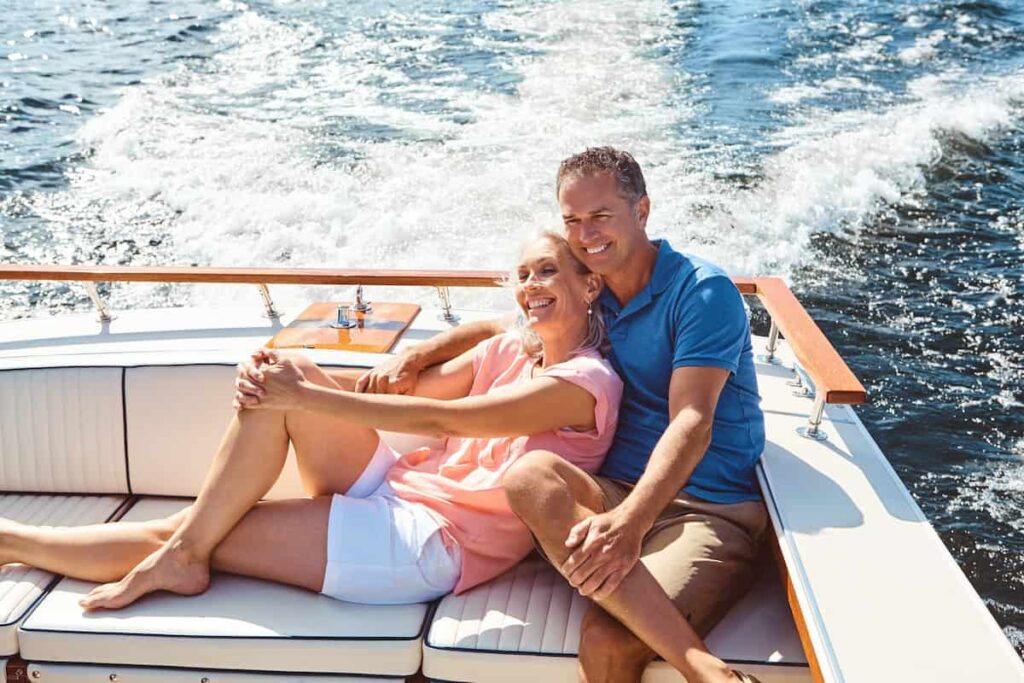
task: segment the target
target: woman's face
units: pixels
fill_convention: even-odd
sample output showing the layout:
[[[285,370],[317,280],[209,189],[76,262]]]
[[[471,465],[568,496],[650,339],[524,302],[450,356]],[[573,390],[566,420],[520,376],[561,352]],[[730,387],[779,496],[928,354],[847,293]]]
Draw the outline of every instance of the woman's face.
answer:
[[[540,238],[528,245],[524,250],[516,272],[516,300],[526,317],[528,325],[538,334],[570,332],[585,324],[588,306],[597,296],[600,286],[598,276],[578,274],[568,249],[547,238]]]

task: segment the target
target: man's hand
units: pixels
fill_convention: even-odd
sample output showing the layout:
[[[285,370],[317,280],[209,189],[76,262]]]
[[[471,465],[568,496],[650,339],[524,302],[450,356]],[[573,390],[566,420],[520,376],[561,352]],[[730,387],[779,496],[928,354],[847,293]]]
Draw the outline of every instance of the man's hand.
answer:
[[[236,391],[234,398],[233,405],[236,410],[257,407],[261,397],[265,394],[264,379],[263,371],[266,365],[276,363],[279,359],[276,352],[269,349],[261,348],[252,353],[249,361],[243,361],[236,366],[236,378],[234,384]]]
[[[646,530],[638,523],[626,517],[620,509],[614,508],[607,512],[592,516],[576,524],[570,531],[565,542],[566,547],[574,549],[559,570],[581,595],[600,601],[612,594],[639,559],[642,540]]]
[[[360,376],[355,385],[355,391],[361,393],[396,394],[411,394],[415,389],[419,376],[423,369],[423,364],[416,357],[404,352],[384,362]]]

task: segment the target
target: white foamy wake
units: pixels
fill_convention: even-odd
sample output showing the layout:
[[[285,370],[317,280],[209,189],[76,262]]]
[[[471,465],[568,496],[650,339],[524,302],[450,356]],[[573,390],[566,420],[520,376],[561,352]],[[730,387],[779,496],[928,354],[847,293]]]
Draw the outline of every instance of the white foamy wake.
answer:
[[[230,46],[199,72],[184,70],[127,92],[119,104],[81,129],[80,140],[95,152],[91,164],[62,196],[48,199],[42,212],[70,226],[87,214],[108,233],[139,232],[142,223],[170,232],[171,262],[228,265],[291,265],[349,267],[499,268],[511,265],[524,233],[559,222],[553,195],[553,175],[559,159],[590,144],[613,144],[632,149],[646,162],[653,185],[683,194],[694,177],[686,172],[687,143],[669,132],[693,113],[676,94],[682,77],[641,52],[665,40],[671,11],[659,2],[623,5],[611,0],[497,10],[483,18],[488,29],[518,33],[529,54],[508,58],[521,79],[514,95],[469,90],[456,81],[416,82],[402,67],[437,48],[444,18],[405,18],[421,30],[386,41],[353,31],[330,53],[312,49],[324,36],[316,27],[281,24],[248,10],[223,25],[214,39]],[[197,301],[252,300],[251,292],[203,287],[195,292]],[[351,128],[353,121],[395,132],[391,138],[364,140]],[[458,302],[492,305],[507,296],[477,294]],[[476,47],[503,49],[483,34],[473,39]],[[130,304],[160,293],[149,291],[120,302]],[[416,103],[443,101],[441,114]],[[336,152],[324,159],[327,143]],[[311,293],[291,290],[299,299]]]
[[[558,223],[552,180],[559,159],[590,144],[612,144],[632,150],[644,166],[653,202],[651,233],[709,257],[736,273],[788,273],[804,257],[812,232],[858,226],[887,203],[911,200],[923,187],[922,168],[940,157],[943,130],[985,140],[1018,118],[1024,78],[1014,74],[964,88],[961,78],[923,80],[914,85],[916,101],[884,112],[821,113],[778,134],[778,152],[763,161],[763,180],[751,190],[739,190],[702,168],[691,150],[702,134],[692,126],[697,99],[677,65],[650,50],[687,37],[671,34],[675,9],[655,2],[572,1],[496,11],[483,17],[487,29],[519,35],[521,51],[502,60],[521,79],[513,95],[468,88],[456,76],[418,81],[405,70],[411,62],[429,69],[447,26],[444,16],[391,16],[396,35],[386,41],[355,29],[323,51],[324,32],[315,26],[278,22],[246,9],[224,24],[213,38],[226,48],[201,69],[186,69],[128,91],[119,104],[83,127],[79,139],[95,152],[91,163],[64,193],[46,198],[38,208],[74,243],[84,224],[108,238],[169,234],[159,258],[172,263],[412,268],[501,268],[512,263],[523,233]],[[253,301],[252,288],[196,288],[197,302]],[[133,285],[120,305],[151,303],[166,294]],[[507,295],[459,294],[460,305],[496,305]],[[483,32],[472,38],[473,47],[501,54],[505,46]],[[299,287],[277,294],[304,300],[315,293]],[[868,86],[849,78],[824,86],[838,89]],[[370,137],[359,132],[364,124],[387,133]]]
[[[926,190],[924,170],[942,158],[944,135],[956,134],[978,141],[990,141],[1022,118],[1024,98],[1024,73],[977,80],[967,87],[960,78],[922,78],[909,86],[916,100],[879,113],[860,111],[809,114],[805,122],[782,130],[774,140],[783,150],[763,160],[763,178],[755,188],[720,197],[719,208],[681,231],[682,241],[694,242],[710,235],[710,242],[702,251],[742,273],[778,272],[786,276],[806,255],[810,234],[820,231],[855,230],[888,205],[914,201]]]

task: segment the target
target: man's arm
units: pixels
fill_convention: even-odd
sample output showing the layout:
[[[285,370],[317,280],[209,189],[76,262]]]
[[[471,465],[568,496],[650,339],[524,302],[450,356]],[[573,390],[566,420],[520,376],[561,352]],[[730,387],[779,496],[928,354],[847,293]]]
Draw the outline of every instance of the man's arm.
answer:
[[[485,339],[503,333],[508,326],[505,320],[488,320],[467,323],[443,332],[400,353],[360,376],[355,384],[355,391],[363,393],[380,393],[403,394],[413,393],[420,373],[425,369],[457,357]]]
[[[633,490],[619,506],[578,523],[566,538],[566,546],[575,548],[560,569],[581,594],[601,599],[611,594],[639,559],[642,540],[660,514],[686,483],[710,444],[715,407],[729,374],[728,370],[711,367],[682,367],[673,371],[669,389],[670,423],[653,450],[646,468]]]

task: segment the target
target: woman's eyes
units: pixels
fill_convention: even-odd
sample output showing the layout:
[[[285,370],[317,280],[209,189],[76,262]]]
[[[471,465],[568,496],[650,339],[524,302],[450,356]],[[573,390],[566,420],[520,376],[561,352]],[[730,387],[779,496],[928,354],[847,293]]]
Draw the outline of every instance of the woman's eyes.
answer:
[[[550,266],[542,266],[538,272],[542,275],[552,275],[557,273],[558,271],[557,267],[548,265]],[[529,272],[524,271],[520,271],[517,277],[519,282],[525,282],[529,277]]]

